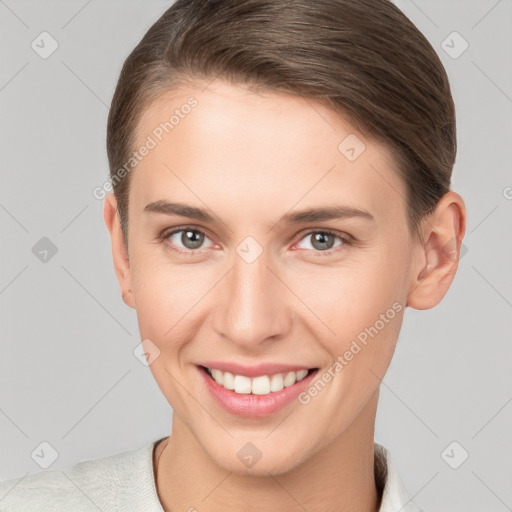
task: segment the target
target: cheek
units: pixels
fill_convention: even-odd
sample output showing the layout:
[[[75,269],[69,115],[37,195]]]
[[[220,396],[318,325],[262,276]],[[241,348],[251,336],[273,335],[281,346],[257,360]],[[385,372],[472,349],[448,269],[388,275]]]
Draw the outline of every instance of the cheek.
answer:
[[[169,262],[156,251],[145,255],[141,252],[132,257],[132,286],[135,302],[140,334],[143,339],[148,338],[156,344],[167,366],[179,363],[176,356],[199,329],[204,319],[202,309],[206,296],[217,278],[212,272],[212,268],[184,264],[180,265]]]
[[[132,286],[141,336],[153,340],[160,346],[163,340],[171,335],[173,327],[183,314],[181,310],[187,302],[186,294],[177,269],[172,272],[170,267],[153,257],[136,252],[131,259]]]
[[[134,243],[133,254],[130,255],[133,292],[136,300],[137,308],[142,310],[154,320],[158,318],[163,319],[158,313],[166,312],[166,316],[173,312],[178,304],[178,297],[188,294],[182,268],[178,265],[173,264],[165,258],[165,252],[162,248],[153,246],[145,248],[141,242],[136,248]]]
[[[303,297],[306,304],[315,303],[311,308],[321,318],[322,323],[308,313],[314,324],[314,336],[331,357],[332,365],[322,373],[328,382],[326,391],[316,403],[315,417],[324,418],[324,424],[329,425],[324,433],[327,437],[336,435],[347,426],[348,419],[356,417],[376,391],[391,362],[400,330],[405,309],[400,292],[400,282],[403,271],[400,266],[386,264],[385,258],[375,258],[374,263],[365,266],[340,269],[320,286],[310,286],[308,295]],[[306,294],[306,287],[301,292]]]
[[[300,280],[296,280],[293,288],[297,295],[310,310],[316,314],[318,319],[323,320],[326,335],[330,334],[332,339],[354,335],[358,331],[367,326],[373,325],[395,302],[402,302],[405,287],[404,272],[402,266],[389,263],[385,258],[374,258],[372,262],[370,258],[358,265],[353,265],[342,268],[332,269],[325,273],[321,278],[317,275],[306,276],[302,274]]]
[[[155,380],[166,399],[175,410],[187,411],[187,398],[180,385],[183,378],[180,366],[181,352],[185,350],[194,330],[191,321],[194,311],[193,307],[204,293],[199,287],[200,279],[194,280],[178,266],[172,266],[158,258],[139,254],[132,257],[132,284],[136,307],[136,311],[141,339],[150,341],[149,346],[157,355],[149,366]]]
[[[407,267],[405,255],[396,258],[396,247],[381,247],[365,251],[364,257],[351,259],[344,267],[328,269],[320,278],[318,274],[302,275],[300,280],[295,280],[292,288],[308,307],[303,313],[303,318],[309,318],[308,323],[316,338],[334,360],[340,356],[347,361],[346,373],[366,372],[364,378],[368,379],[368,368],[373,368],[376,373],[381,374],[390,362],[399,333],[405,308],[405,298]]]

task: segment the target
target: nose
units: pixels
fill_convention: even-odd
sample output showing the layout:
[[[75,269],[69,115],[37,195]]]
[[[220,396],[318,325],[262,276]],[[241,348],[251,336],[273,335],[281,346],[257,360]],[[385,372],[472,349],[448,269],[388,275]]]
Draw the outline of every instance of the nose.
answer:
[[[224,278],[217,286],[216,305],[214,311],[213,327],[220,336],[243,348],[259,351],[265,349],[267,345],[286,335],[291,327],[293,315],[292,309],[293,305],[289,303],[292,295],[271,266],[267,256],[264,251],[255,261],[247,262],[237,254],[234,255],[232,268]]]

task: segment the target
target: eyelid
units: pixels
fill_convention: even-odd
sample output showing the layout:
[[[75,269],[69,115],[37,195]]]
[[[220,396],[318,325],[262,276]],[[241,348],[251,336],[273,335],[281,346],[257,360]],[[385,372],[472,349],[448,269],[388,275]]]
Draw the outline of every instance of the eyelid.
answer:
[[[333,236],[338,237],[343,243],[333,248],[324,251],[304,249],[300,249],[314,254],[316,256],[328,256],[334,254],[347,248],[347,246],[353,245],[356,239],[347,233],[327,228],[311,228],[304,232],[301,232],[297,240],[292,247],[294,247],[307,236],[314,233],[318,233],[329,234]]]
[[[301,232],[300,237],[298,240],[299,241],[308,235],[314,233],[319,233],[330,234],[338,237],[347,243],[352,243],[356,239],[347,233],[341,232],[328,228],[309,228],[305,232]]]
[[[158,241],[165,244],[169,247],[174,251],[180,254],[196,254],[200,253],[205,249],[186,249],[176,248],[174,244],[168,242],[169,237],[177,233],[184,231],[192,231],[197,232],[203,235],[208,239],[215,245],[217,245],[211,238],[206,230],[197,226],[189,225],[184,225],[180,226],[176,226],[172,228],[164,229],[157,237]]]
[[[321,233],[328,234],[340,238],[344,242],[340,245],[328,250],[320,251],[301,249],[303,250],[314,253],[319,256],[324,255],[329,255],[339,251],[355,242],[355,238],[344,232],[339,232],[335,230],[327,228],[310,228],[305,231],[302,231],[298,236],[292,247],[294,247],[307,236],[314,233]],[[216,245],[211,238],[205,229],[197,226],[189,225],[183,225],[163,230],[158,237],[159,242],[166,243],[168,246],[175,245],[167,243],[167,239],[171,236],[179,232],[188,230],[197,232],[202,234]],[[203,249],[198,249],[194,250],[190,249],[183,249],[171,247],[172,250],[180,254],[184,254],[191,255],[201,253]]]

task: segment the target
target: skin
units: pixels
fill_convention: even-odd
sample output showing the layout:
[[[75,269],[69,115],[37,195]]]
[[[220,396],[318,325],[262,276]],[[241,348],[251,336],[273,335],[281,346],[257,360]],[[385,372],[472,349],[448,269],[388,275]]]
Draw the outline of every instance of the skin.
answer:
[[[124,247],[114,194],[106,196],[103,216],[111,237],[114,264],[124,302],[136,310],[142,339],[150,339],[160,352],[149,368],[174,411],[171,436],[155,450],[157,492],[165,510],[225,511],[228,503],[230,511],[376,511],[380,503],[374,480],[374,427],[380,383],[392,359],[406,307],[429,310],[441,301],[451,284],[458,266],[458,253],[467,222],[463,198],[450,190],[422,226],[423,243],[414,243],[406,225],[405,187],[396,171],[390,150],[357,131],[346,119],[316,101],[283,94],[259,93],[217,79],[210,84],[183,85],[164,94],[143,113],[136,132],[139,144],[192,94],[199,103],[132,171],[129,201],[128,250]],[[261,362],[297,363],[326,372],[363,329],[373,325],[396,302],[403,307],[307,406],[294,401],[282,410],[265,418],[242,418],[224,411],[213,400],[198,377],[195,363],[218,359],[253,364]],[[354,217],[289,225],[279,220],[290,211],[343,204],[367,210],[375,217],[373,221]],[[215,217],[214,223],[142,211],[146,204],[159,200],[181,202],[209,210]],[[191,226],[207,235],[198,250],[185,245],[180,232],[162,243],[158,237],[164,229]],[[367,147],[359,157],[350,162],[337,147],[348,134],[355,134]],[[249,235],[263,247],[263,253],[249,265],[235,249]],[[251,469],[244,466],[236,454],[247,441],[255,444],[263,456]],[[336,231],[330,255],[324,254],[307,229]],[[181,255],[169,249],[174,242],[176,248],[194,255]],[[346,234],[355,239],[353,245],[342,245]],[[445,249],[452,243],[455,257]]]

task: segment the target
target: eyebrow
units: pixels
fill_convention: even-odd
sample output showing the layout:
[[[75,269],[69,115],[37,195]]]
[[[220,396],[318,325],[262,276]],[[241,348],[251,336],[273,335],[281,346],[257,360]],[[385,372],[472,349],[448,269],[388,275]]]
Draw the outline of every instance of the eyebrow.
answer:
[[[333,206],[318,208],[311,208],[287,213],[282,217],[281,221],[289,224],[296,224],[310,222],[357,217],[372,221],[376,220],[368,210],[360,209],[345,205],[335,205]],[[144,208],[144,212],[165,214],[170,216],[175,215],[212,223],[216,220],[207,210],[181,203],[169,202],[161,200],[150,203]]]

